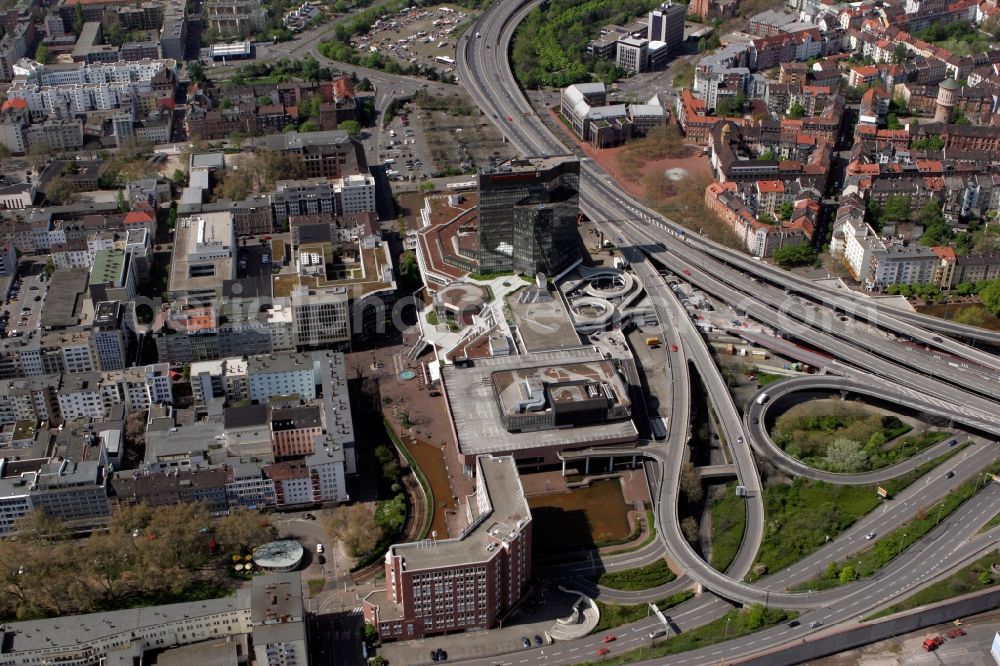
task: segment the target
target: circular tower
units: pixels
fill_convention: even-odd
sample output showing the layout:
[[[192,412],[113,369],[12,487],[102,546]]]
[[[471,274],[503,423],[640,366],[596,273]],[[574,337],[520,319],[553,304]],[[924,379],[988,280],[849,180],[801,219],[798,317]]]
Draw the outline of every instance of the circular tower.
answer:
[[[953,108],[954,108],[957,95],[960,86],[954,78],[948,78],[940,83],[938,93],[936,100],[936,110],[934,118],[934,122],[940,122],[945,123],[949,122]]]

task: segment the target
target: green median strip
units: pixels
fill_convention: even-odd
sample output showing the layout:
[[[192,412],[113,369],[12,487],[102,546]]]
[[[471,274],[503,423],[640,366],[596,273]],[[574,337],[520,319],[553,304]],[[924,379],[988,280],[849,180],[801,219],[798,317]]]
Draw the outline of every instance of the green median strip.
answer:
[[[665,560],[660,559],[651,564],[633,569],[611,572],[607,572],[601,575],[597,581],[599,585],[618,590],[627,591],[639,591],[654,588],[672,582],[677,577],[669,568]]]
[[[599,633],[615,627],[634,622],[646,618],[652,613],[648,604],[621,604],[607,603],[597,600],[597,605],[600,612],[600,621],[591,633]],[[694,597],[694,592],[690,590],[686,590],[654,602],[658,609],[662,611],[672,608]]]
[[[865,621],[912,609],[961,595],[982,590],[997,583],[998,577],[993,574],[992,567],[1000,564],[1000,554],[994,552],[961,569],[951,576],[928,586],[911,595],[900,602],[864,618]]]
[[[1000,524],[1000,513],[995,516],[988,522],[984,526],[980,531],[985,532]]]
[[[659,641],[650,641],[650,645],[615,654],[614,643],[607,645],[608,653],[594,655],[593,661],[581,662],[575,666],[588,666],[595,664],[610,666],[661,657],[706,647],[741,637],[796,618],[799,613],[775,608],[765,608],[760,604],[741,609],[731,611],[724,616],[710,623]]]
[[[738,553],[743,541],[746,523],[746,499],[736,496],[737,482],[731,482],[725,486],[722,496],[715,500],[711,506],[712,547],[711,552],[711,566],[722,573],[730,566]]]
[[[879,539],[866,549],[850,556],[840,563],[831,563],[822,575],[795,586],[794,590],[819,590],[837,587],[874,574],[887,565],[900,554],[927,534],[942,520],[946,519],[985,485],[982,480],[983,474],[989,472],[995,473],[1000,469],[1000,465],[994,465],[979,473],[976,478],[965,482],[947,494],[942,500],[919,510],[914,519]]]

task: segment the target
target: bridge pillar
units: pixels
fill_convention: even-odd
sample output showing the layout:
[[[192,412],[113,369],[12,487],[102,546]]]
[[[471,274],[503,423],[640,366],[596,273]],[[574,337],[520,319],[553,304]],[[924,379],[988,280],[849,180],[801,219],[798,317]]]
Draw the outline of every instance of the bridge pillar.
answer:
[[[634,469],[636,467],[637,457],[636,455],[633,455],[632,460],[632,468]]]
[[[561,472],[562,476],[566,477],[566,461],[564,458],[562,461],[562,468]]]
[[[614,456],[609,456],[609,464],[608,471],[609,473],[613,471],[613,464]]]
[[[590,457],[588,455],[585,459],[585,474],[589,474]]]

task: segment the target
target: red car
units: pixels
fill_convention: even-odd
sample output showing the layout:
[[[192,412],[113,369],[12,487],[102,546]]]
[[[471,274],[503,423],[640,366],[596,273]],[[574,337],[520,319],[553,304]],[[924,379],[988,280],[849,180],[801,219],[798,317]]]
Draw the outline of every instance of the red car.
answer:
[[[672,352],[676,352],[678,351],[678,347],[676,344],[672,344],[671,346],[671,350]]]
[[[609,648],[605,647],[600,647],[595,653],[599,656],[603,656],[607,655],[610,651]]]
[[[602,642],[604,643],[608,643],[613,642],[616,640],[616,636],[613,634],[609,634],[604,637]]]
[[[688,276],[692,275],[691,274],[691,272],[687,269],[682,269],[682,273]]]
[[[508,115],[507,118],[508,121],[513,121],[512,116]]]

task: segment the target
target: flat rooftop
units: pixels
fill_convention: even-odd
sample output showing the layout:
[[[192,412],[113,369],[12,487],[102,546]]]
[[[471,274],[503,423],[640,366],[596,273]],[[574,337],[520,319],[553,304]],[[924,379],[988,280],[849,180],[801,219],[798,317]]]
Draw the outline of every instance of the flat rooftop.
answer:
[[[232,213],[217,211],[179,219],[176,228],[168,290],[173,293],[196,291],[221,291],[224,281],[235,279],[233,268],[234,231]]]
[[[525,351],[529,352],[564,349],[581,346],[581,342],[560,293],[537,288],[534,284],[509,296],[507,300],[517,325],[517,332]]]
[[[628,393],[628,388],[618,374],[614,365],[608,361],[589,362],[498,371],[490,375],[502,410],[506,413],[512,415],[519,413],[517,407],[527,396],[523,389],[525,382],[545,385],[551,392],[551,400],[557,403],[566,402],[581,402],[589,400],[595,397],[588,394],[588,386],[596,384],[607,384],[613,393],[617,405],[630,406],[631,402]],[[546,404],[546,411],[552,408],[553,404]]]
[[[513,356],[476,359],[471,367],[460,368],[450,364],[442,367],[441,374],[457,436],[459,449],[463,455],[472,456],[507,453],[546,447],[566,448],[632,442],[639,436],[631,419],[571,428],[512,433],[504,428],[491,377],[495,372],[548,368],[558,371],[560,366],[598,363],[604,360],[603,354],[591,346],[574,349],[533,353]]]
[[[500,550],[499,546],[521,532],[531,521],[530,509],[526,501],[514,458],[509,456],[497,457],[485,456],[477,459],[477,496],[466,498],[476,504],[480,497],[480,490],[484,490],[488,503],[485,512],[474,517],[474,521],[464,534],[457,538],[392,545],[390,554],[405,557],[406,571],[411,572],[418,570],[467,565],[488,561]]]
[[[44,307],[41,312],[40,325],[44,328],[58,328],[76,325],[80,323],[80,317],[81,297],[86,293],[89,279],[89,272],[83,268],[56,269],[51,276],[48,290],[45,294]]]

